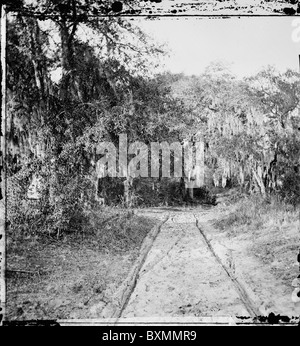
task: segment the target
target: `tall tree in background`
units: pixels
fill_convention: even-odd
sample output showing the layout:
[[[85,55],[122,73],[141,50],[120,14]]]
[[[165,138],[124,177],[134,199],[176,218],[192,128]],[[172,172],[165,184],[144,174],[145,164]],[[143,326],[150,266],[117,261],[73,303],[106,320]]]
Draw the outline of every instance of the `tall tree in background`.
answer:
[[[253,77],[240,81],[233,77],[225,67],[219,64],[211,64],[202,75],[189,77],[181,76],[173,83],[173,93],[184,100],[194,118],[198,119],[198,126],[204,134],[207,146],[207,165],[212,169],[217,182],[222,178],[224,184],[227,179],[233,178],[243,185],[248,181],[248,189],[257,189],[262,195],[278,189],[278,181],[288,174],[283,169],[290,166],[297,172],[299,168],[298,146],[299,136],[299,74],[290,70],[280,74],[270,67]],[[291,156],[287,148],[293,148]]]
[[[13,181],[27,186],[33,174],[37,174],[44,178],[44,187],[50,195],[42,204],[54,218],[63,228],[72,215],[80,214],[83,193],[89,195],[90,158],[92,151],[87,149],[83,141],[90,133],[90,128],[97,128],[97,136],[94,145],[108,134],[114,143],[116,136],[116,130],[113,118],[116,108],[123,109],[124,116],[127,109],[134,109],[132,94],[132,77],[150,71],[147,53],[152,57],[162,51],[152,45],[140,29],[128,21],[116,16],[117,5],[111,1],[23,1],[22,7],[15,8],[12,3],[8,8],[11,13],[8,24],[9,30],[7,50],[8,54],[8,90],[10,107],[8,111],[10,127],[8,140],[11,144],[11,172]],[[61,71],[61,77],[56,84],[50,77],[52,72]],[[133,3],[128,1],[124,5]]]
[[[128,21],[116,15],[121,8],[119,3],[111,1],[78,1],[74,0],[62,1],[49,0],[41,1],[24,0],[17,8],[11,3],[7,9],[18,16],[12,19],[12,25],[16,24],[22,27],[24,40],[19,45],[31,62],[35,80],[34,82],[41,107],[46,107],[41,103],[47,103],[54,93],[49,86],[49,71],[56,67],[60,68],[62,77],[55,92],[55,96],[59,101],[61,109],[60,114],[67,118],[71,116],[73,111],[77,108],[79,103],[84,103],[109,97],[110,101],[115,104],[120,96],[116,86],[121,83],[126,86],[126,78],[132,73],[145,71],[148,66],[146,54],[154,55],[162,51],[151,45],[141,30]],[[123,1],[123,8],[134,5],[132,1]],[[123,73],[122,67],[125,63],[130,73]],[[27,44],[29,42],[29,49],[25,49]],[[87,84],[91,85],[87,89]]]

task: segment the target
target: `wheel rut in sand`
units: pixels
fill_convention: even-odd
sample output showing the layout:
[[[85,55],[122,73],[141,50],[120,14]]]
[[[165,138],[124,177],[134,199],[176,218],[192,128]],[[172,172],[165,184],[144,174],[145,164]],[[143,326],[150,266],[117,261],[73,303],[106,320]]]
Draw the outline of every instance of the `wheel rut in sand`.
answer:
[[[253,317],[253,313],[236,285],[218,260],[197,226],[195,217],[191,211],[185,211],[170,215],[169,220],[162,225],[160,232],[157,236],[137,277],[136,284],[127,303],[122,312],[120,318],[145,318],[192,317],[245,316]]]

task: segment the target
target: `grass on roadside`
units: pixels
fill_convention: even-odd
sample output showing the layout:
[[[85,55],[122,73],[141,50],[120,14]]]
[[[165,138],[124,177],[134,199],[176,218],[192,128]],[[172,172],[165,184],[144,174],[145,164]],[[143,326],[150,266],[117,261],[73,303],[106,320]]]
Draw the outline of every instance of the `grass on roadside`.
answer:
[[[155,224],[155,220],[135,215],[129,210],[106,207],[93,212],[90,225],[80,233],[65,233],[58,238],[44,234],[20,234],[8,232],[7,237],[7,273],[6,277],[7,289],[7,295],[6,320],[89,318],[94,317],[91,308],[94,304],[101,302],[105,305],[129,271],[144,238]]]
[[[215,226],[222,231],[225,231],[228,237],[234,237],[245,236],[251,239],[251,245],[248,250],[261,261],[263,265],[270,266],[270,271],[287,285],[290,286],[291,281],[297,274],[298,268],[296,264],[297,255],[300,249],[299,218],[300,214],[298,209],[281,201],[277,197],[272,197],[265,199],[258,195],[251,196],[242,196],[228,207],[228,211],[224,217],[214,222]]]

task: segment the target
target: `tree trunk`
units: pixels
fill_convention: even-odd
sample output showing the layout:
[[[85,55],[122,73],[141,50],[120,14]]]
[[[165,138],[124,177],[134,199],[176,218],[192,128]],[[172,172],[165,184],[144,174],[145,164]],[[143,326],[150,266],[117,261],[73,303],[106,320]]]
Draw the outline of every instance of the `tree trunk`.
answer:
[[[69,91],[70,86],[72,70],[74,67],[74,54],[73,39],[75,32],[76,28],[76,24],[73,24],[72,30],[70,33],[65,19],[61,19],[60,24],[60,29],[61,51],[61,58],[62,78],[60,86],[60,95],[63,101],[67,101],[70,95],[70,89]]]
[[[30,31],[30,40],[31,56],[32,62],[34,69],[35,80],[36,86],[39,91],[39,98],[41,103],[44,103],[45,96],[45,79],[46,73],[42,65],[41,57],[43,56],[42,49],[42,44],[40,34],[40,29],[37,20],[34,18],[30,18],[25,21]]]
[[[257,173],[255,169],[252,169],[253,175],[263,197],[266,197],[266,192],[265,187],[263,182],[261,168],[259,167],[258,166]]]

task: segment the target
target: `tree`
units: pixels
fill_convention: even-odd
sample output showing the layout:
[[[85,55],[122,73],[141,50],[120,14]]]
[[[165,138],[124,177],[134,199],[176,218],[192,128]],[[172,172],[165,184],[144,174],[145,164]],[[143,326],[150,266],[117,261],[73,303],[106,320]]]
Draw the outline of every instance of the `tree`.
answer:
[[[283,174],[281,166],[282,165],[280,156],[284,156],[289,155],[286,151],[287,144],[291,139],[299,136],[299,107],[300,95],[299,90],[300,84],[299,73],[289,70],[284,73],[280,73],[271,67],[261,72],[256,76],[249,79],[249,86],[248,93],[262,113],[264,114],[264,122],[265,136],[268,142],[269,149],[268,152],[268,157],[265,157],[265,168],[264,166],[265,176],[264,183],[266,188],[277,189],[277,180]],[[289,163],[293,162],[293,168],[297,174],[299,168],[299,160],[290,157]],[[296,151],[292,149],[291,153]]]
[[[234,178],[240,185],[245,185],[246,181],[250,182],[248,189],[256,188],[264,195],[277,189],[282,170],[283,157],[287,156],[287,147],[290,147],[291,139],[298,136],[299,118],[298,112],[299,106],[299,74],[290,70],[281,74],[270,68],[251,78],[240,81],[230,74],[227,69],[219,64],[213,64],[200,76],[179,76],[173,84],[173,93],[182,98],[190,110],[194,120],[194,128],[204,134],[207,148],[206,163],[214,172],[215,181],[222,179],[224,184],[228,178]],[[298,171],[298,159],[291,158],[288,165],[294,164],[294,170]],[[298,140],[293,140],[294,145]],[[297,149],[292,151],[297,153]]]
[[[10,4],[9,8],[13,13],[8,24],[9,29],[8,42],[8,66],[9,120],[10,125],[9,138],[12,149],[10,164],[11,170],[11,177],[14,183],[29,184],[33,173],[40,174],[44,181],[44,202],[40,204],[40,209],[55,222],[53,229],[68,228],[68,223],[75,215],[79,215],[84,191],[86,196],[88,189],[94,189],[90,179],[92,147],[107,134],[114,140],[115,132],[113,114],[125,104],[132,77],[137,71],[143,72],[147,66],[143,53],[148,52],[157,53],[161,51],[150,45],[141,30],[105,9],[102,1],[73,1],[24,1],[21,7],[17,8]],[[59,66],[62,70],[62,79],[56,84],[50,77],[50,71]],[[80,31],[83,28],[93,34],[90,39],[85,39]],[[59,45],[51,45],[51,39],[57,35],[61,41]],[[96,129],[97,138],[93,142],[91,129]],[[124,62],[130,61],[129,68],[124,68]],[[114,8],[110,0],[104,4]],[[82,141],[91,135],[89,142]]]

